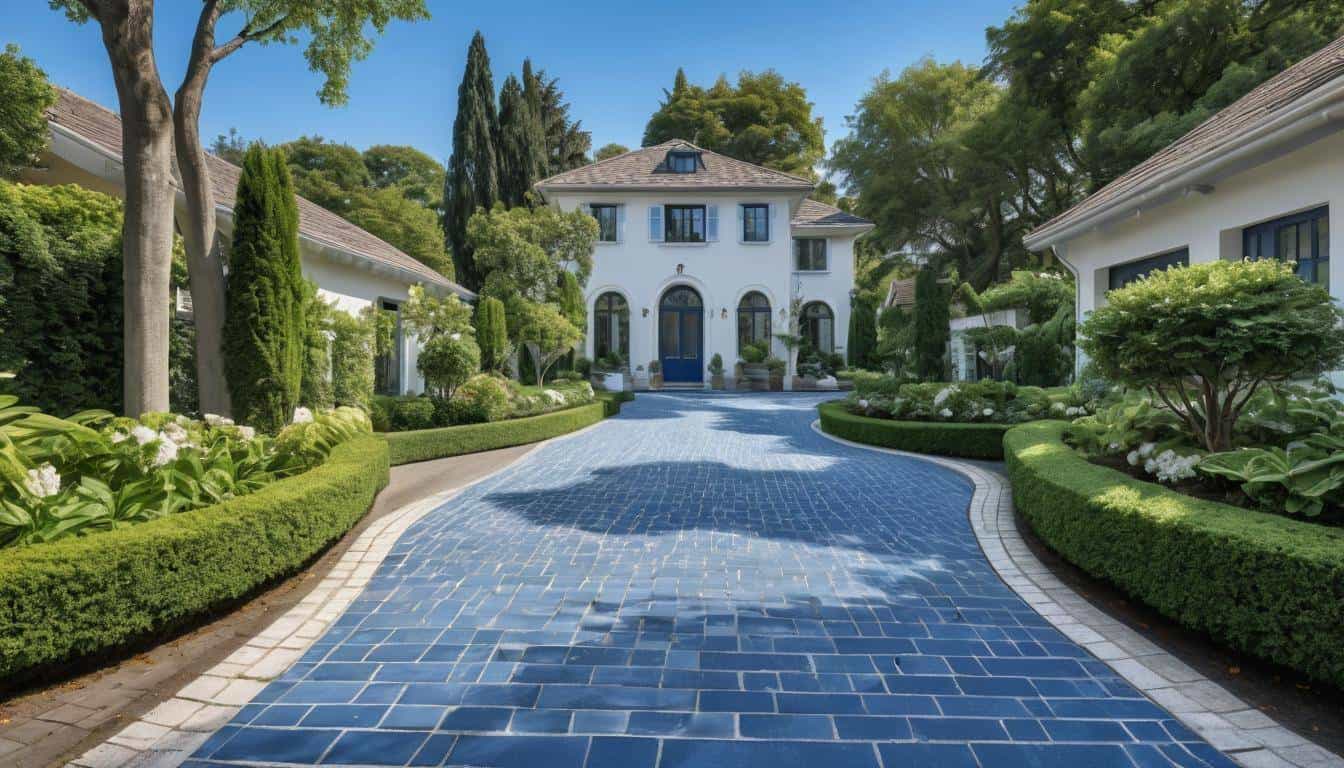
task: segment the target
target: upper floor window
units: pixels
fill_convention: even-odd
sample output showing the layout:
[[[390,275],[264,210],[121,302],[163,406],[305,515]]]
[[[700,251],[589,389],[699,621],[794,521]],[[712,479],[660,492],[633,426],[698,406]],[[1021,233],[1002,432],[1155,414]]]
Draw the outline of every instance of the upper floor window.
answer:
[[[1157,270],[1164,270],[1173,266],[1187,266],[1189,262],[1189,249],[1185,247],[1147,258],[1109,268],[1108,273],[1108,289],[1112,290],[1123,287],[1140,279]]]
[[[669,170],[674,173],[694,173],[698,170],[699,164],[699,156],[697,152],[679,151],[673,151],[668,154],[667,161],[667,165]]]
[[[706,207],[702,205],[666,205],[665,210],[665,241],[672,243],[682,242],[693,243],[706,242]]]
[[[1328,286],[1329,228],[1328,206],[1326,206],[1249,227],[1243,230],[1243,257],[1250,260],[1274,258],[1293,264],[1298,275],[1305,281]]]
[[[593,216],[597,221],[599,226],[599,232],[598,241],[603,242],[616,242],[618,238],[618,206],[614,204],[591,204],[590,209]]]
[[[743,225],[742,238],[743,242],[769,242],[769,206],[765,204],[747,204],[742,206],[742,219]]]
[[[827,263],[826,242],[825,238],[794,238],[795,266],[795,271],[824,271],[828,269]]]

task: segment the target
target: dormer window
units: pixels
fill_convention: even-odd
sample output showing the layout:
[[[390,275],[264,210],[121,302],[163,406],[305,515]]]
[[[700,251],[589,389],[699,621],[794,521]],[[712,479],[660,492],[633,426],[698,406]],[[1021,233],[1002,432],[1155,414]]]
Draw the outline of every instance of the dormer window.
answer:
[[[670,171],[674,173],[695,173],[698,169],[700,165],[700,157],[698,152],[690,151],[672,151],[668,153],[667,162],[667,166]]]

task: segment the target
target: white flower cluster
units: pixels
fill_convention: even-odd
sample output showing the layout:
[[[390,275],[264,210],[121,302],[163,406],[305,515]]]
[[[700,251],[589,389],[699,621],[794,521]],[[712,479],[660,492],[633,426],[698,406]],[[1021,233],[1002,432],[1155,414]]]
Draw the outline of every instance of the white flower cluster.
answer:
[[[293,414],[292,421],[293,424],[310,423],[313,421],[313,415],[311,410],[301,406],[296,408]]]
[[[993,408],[987,407],[982,410],[982,415],[986,417],[990,417],[994,415],[995,412]]]
[[[1141,459],[1145,473],[1155,476],[1160,483],[1171,483],[1196,476],[1195,467],[1201,459],[1198,455],[1181,456],[1169,448],[1154,456],[1155,443],[1144,443],[1137,449],[1128,453],[1127,460],[1131,466],[1137,466]]]
[[[551,405],[562,405],[566,403],[566,398],[564,394],[556,390],[550,389],[545,389],[542,393],[543,398]]]
[[[1087,415],[1086,407],[1078,406],[1070,406],[1064,409],[1065,416],[1076,417]]]
[[[941,407],[947,399],[958,391],[958,387],[955,385],[951,385],[944,388],[937,393],[933,400],[933,407]]]
[[[953,416],[953,412],[949,408],[944,408],[939,411],[939,415],[945,418],[950,418]]]
[[[39,468],[27,470],[24,487],[34,496],[38,498],[44,498],[55,495],[60,492],[61,478],[52,464],[44,462]]]
[[[1138,448],[1129,452],[1127,456],[1127,461],[1130,466],[1138,466],[1141,460],[1149,458],[1155,448],[1156,444],[1152,442],[1146,442],[1141,444]]]
[[[159,432],[156,453],[152,463],[153,467],[162,467],[175,460],[177,457],[180,446],[164,432]]]
[[[229,418],[207,413],[203,415],[203,420],[210,426],[214,427],[229,426],[233,426],[235,422]]]

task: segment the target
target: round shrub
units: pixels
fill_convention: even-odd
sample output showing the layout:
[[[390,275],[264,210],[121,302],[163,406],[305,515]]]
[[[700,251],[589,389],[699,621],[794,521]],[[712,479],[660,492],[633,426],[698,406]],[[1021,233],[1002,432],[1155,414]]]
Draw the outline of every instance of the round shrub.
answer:
[[[389,418],[390,431],[406,431],[431,428],[434,424],[435,409],[432,399],[421,397],[393,398]]]
[[[498,378],[485,374],[479,374],[472,377],[459,388],[454,400],[472,405],[484,416],[479,421],[495,421],[505,418],[509,411],[509,393],[506,387]]]

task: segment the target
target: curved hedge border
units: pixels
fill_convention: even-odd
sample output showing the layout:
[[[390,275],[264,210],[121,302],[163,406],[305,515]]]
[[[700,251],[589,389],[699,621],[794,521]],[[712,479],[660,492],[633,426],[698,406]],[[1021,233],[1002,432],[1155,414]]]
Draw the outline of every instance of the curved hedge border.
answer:
[[[1040,538],[1074,564],[1109,581],[1176,621],[1237,649],[1294,668],[1314,678],[1344,687],[1344,531],[1190,497],[1088,462],[1061,441],[1066,424],[1050,420],[1017,426],[1005,437],[1005,451],[1014,502]]]
[[[978,459],[1001,459],[1003,455],[1002,440],[1010,425],[986,423],[954,423],[901,421],[874,418],[852,414],[839,402],[829,402],[819,406],[821,428],[827,433],[856,442],[918,453]]]
[[[203,613],[240,598],[273,579],[290,574],[346,532],[368,511],[376,495],[388,482],[388,448],[378,439],[367,435],[337,446],[325,463],[305,473],[279,481],[259,491],[215,505],[118,530],[4,551],[0,556],[0,681],[78,657],[107,651],[179,627]]]
[[[619,412],[621,403],[634,398],[630,393],[598,393],[598,402],[541,415],[487,423],[379,434],[389,445],[392,466],[466,454],[531,443],[548,439],[587,427]]]

